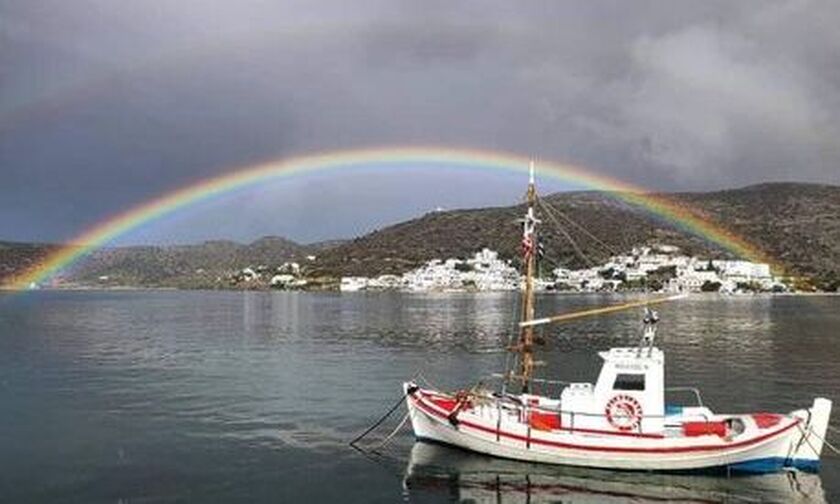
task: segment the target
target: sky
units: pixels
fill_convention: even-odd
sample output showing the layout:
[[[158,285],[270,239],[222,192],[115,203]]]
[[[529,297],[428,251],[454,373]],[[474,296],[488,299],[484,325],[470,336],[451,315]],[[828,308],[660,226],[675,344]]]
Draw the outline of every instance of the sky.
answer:
[[[265,160],[351,148],[421,145],[497,150],[577,165],[654,190],[713,190],[769,181],[840,182],[840,2],[799,0],[757,1],[462,1],[316,1],[0,0],[0,240],[64,241],[116,213],[177,188]],[[283,235],[301,242],[350,237],[440,208],[514,204],[521,196],[523,182],[511,175],[428,166],[399,170],[365,168],[279,181],[196,205],[126,235],[120,243],[186,243],[221,238],[248,241],[264,235]],[[543,191],[572,189],[552,182]]]

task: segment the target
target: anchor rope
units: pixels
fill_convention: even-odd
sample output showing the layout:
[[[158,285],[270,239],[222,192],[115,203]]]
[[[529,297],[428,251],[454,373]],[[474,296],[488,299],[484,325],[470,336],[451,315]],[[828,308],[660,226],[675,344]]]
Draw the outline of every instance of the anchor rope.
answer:
[[[840,455],[840,450],[839,450],[834,446],[826,439],[822,439],[823,443],[831,449],[835,454]],[[840,434],[840,429],[837,429],[829,424],[826,426],[828,430],[836,434]]]
[[[840,455],[840,450],[825,439],[814,432],[813,428],[809,428],[809,433],[818,439],[836,455]],[[818,456],[821,454],[817,451],[808,439],[809,434],[805,432],[805,430],[802,426],[797,424],[798,428],[802,434],[805,441],[815,454]]]
[[[393,431],[387,436],[378,444],[370,450],[375,452],[382,448],[384,448],[391,440],[404,426],[410,415],[407,411],[403,418]]]
[[[818,458],[820,456],[820,452],[816,450],[808,438],[808,435],[805,430],[801,425],[797,424],[797,427],[802,435],[802,439],[811,449]],[[813,433],[812,429],[809,428],[809,432]]]
[[[396,403],[381,417],[370,427],[351,441],[349,443],[350,446],[361,451],[365,451],[357,446],[357,443],[377,428],[398,409],[407,398],[407,394],[404,393]]]

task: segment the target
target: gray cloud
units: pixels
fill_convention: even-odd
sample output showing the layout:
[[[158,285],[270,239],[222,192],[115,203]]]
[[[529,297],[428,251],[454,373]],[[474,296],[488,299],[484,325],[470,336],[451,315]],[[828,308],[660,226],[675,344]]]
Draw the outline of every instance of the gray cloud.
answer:
[[[31,2],[0,0],[0,149],[0,238],[60,239],[120,209],[180,185],[260,160],[306,152],[375,145],[434,144],[505,150],[579,163],[616,177],[658,189],[708,189],[772,180],[803,180],[839,183],[840,81],[840,3],[799,0],[763,2],[594,1],[566,2],[222,2],[191,0],[165,2],[88,0]],[[404,215],[425,205],[417,198],[402,206],[397,198],[374,208],[356,204],[370,180],[323,180],[320,187],[348,217],[342,226],[319,223],[325,233],[353,232],[381,224],[381,214]],[[247,231],[219,227],[223,210],[210,208],[188,224],[195,236],[229,235],[242,238],[278,230],[256,216]],[[410,185],[389,184],[391,192],[429,193],[426,206],[431,209],[446,177],[430,175],[427,182],[415,177]],[[305,215],[295,215],[294,223],[279,230],[294,237],[319,238]],[[487,199],[463,198],[463,204],[487,204],[518,195],[516,188],[486,187]],[[289,202],[301,195],[278,185],[272,197]],[[459,204],[453,194],[444,198],[447,206]],[[254,211],[269,212],[267,202]]]

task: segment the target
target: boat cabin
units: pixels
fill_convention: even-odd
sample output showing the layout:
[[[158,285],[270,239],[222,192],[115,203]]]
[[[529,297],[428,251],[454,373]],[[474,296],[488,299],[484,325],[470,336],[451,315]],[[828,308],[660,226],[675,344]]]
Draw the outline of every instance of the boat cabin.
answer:
[[[621,347],[598,353],[604,362],[598,379],[594,386],[590,383],[572,383],[565,387],[561,394],[561,424],[571,429],[623,432],[641,434],[661,434],[664,429],[664,354],[659,348]]]

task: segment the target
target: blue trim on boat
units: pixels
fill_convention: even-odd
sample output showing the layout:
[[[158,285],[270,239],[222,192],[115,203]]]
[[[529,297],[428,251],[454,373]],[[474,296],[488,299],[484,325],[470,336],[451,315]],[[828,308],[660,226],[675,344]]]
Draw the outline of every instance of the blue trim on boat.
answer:
[[[665,404],[665,416],[671,416],[682,415],[683,411],[683,406],[679,405],[669,404]]]
[[[796,469],[801,471],[814,473],[818,472],[820,467],[819,460],[805,459],[788,459],[781,457],[769,457],[767,458],[756,459],[730,465],[730,469],[734,472],[757,474],[777,472],[787,469]]]

